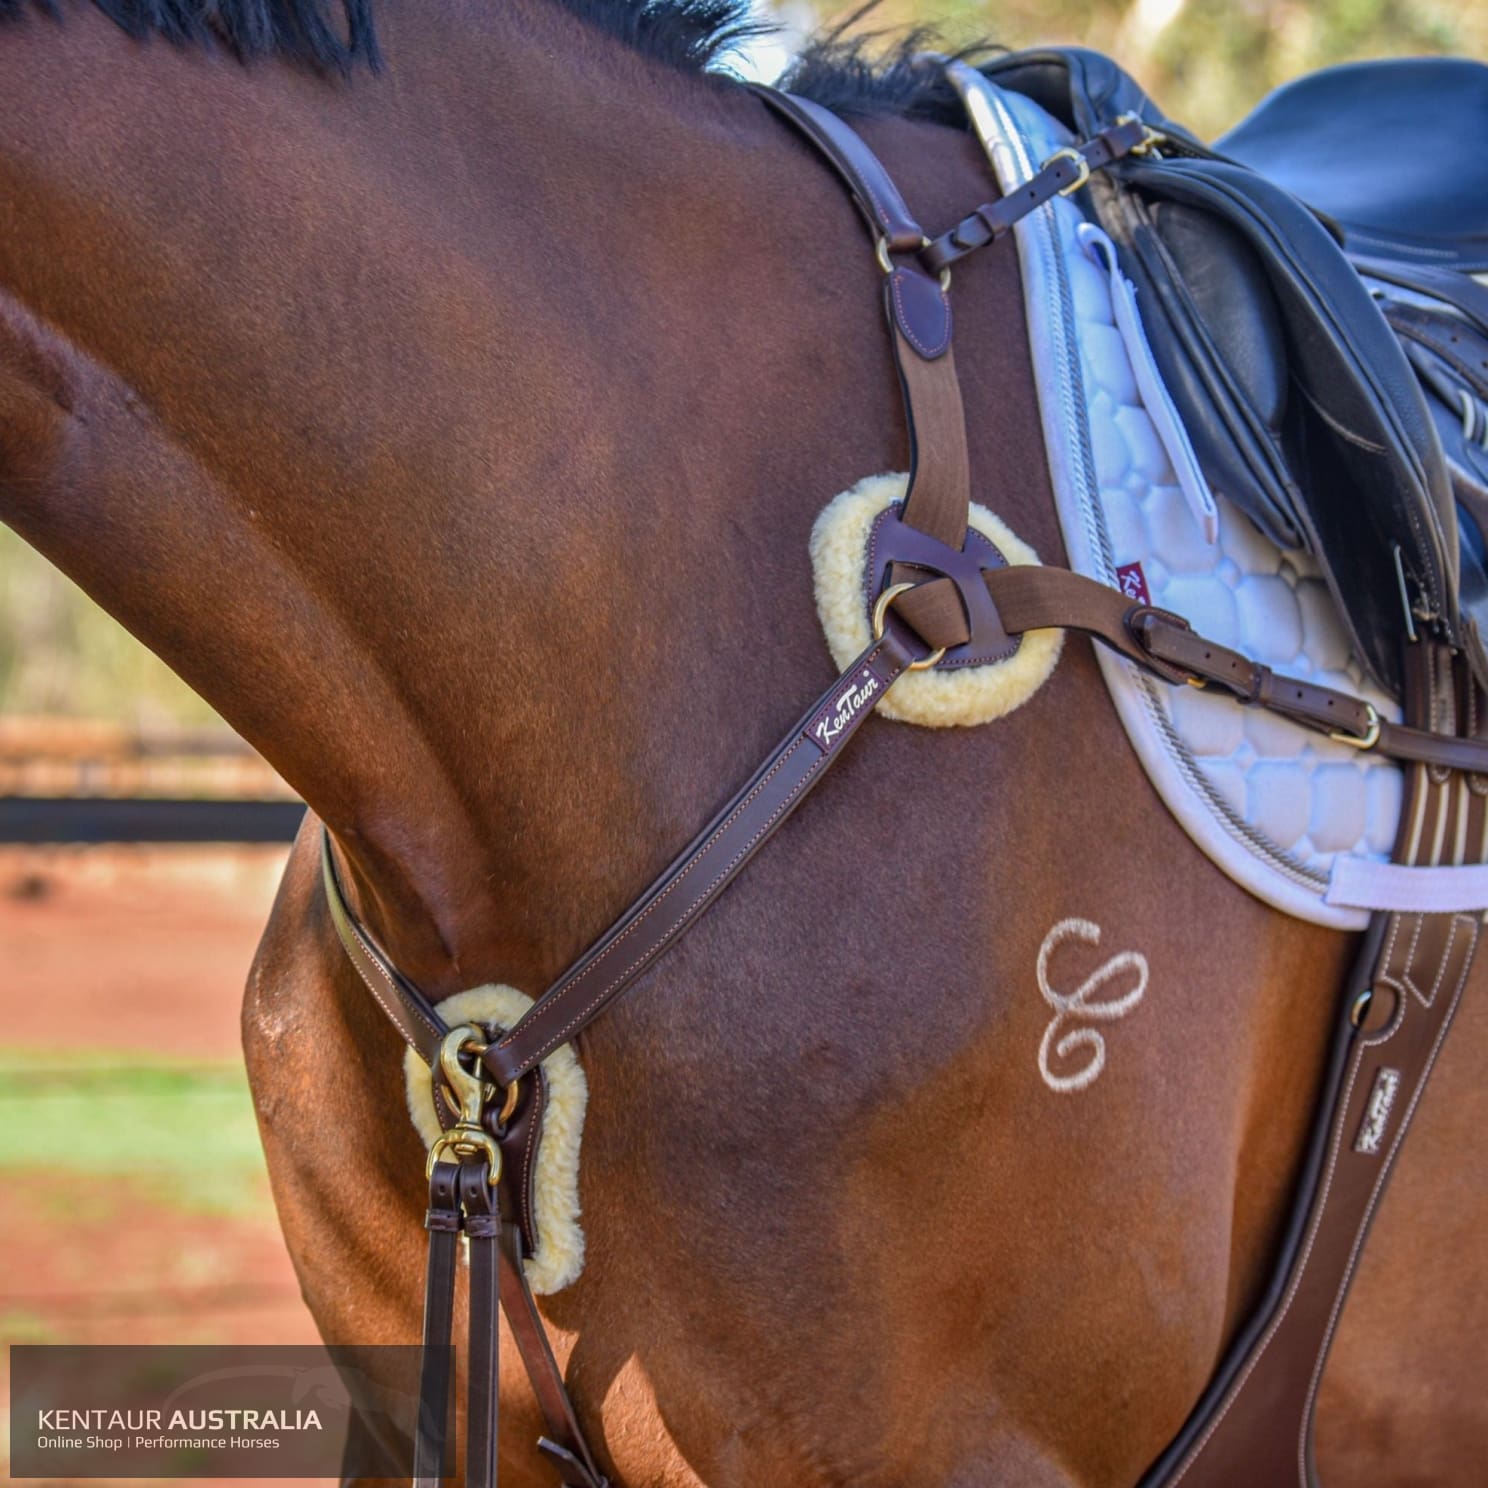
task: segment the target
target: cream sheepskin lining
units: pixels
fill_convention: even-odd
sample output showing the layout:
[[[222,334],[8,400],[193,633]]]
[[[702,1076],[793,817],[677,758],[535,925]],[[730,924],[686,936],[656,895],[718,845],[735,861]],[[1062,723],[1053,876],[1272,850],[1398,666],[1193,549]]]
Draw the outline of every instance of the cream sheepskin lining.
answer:
[[[588,1097],[587,1080],[572,1044],[562,1044],[541,1062],[547,1078],[548,1098],[538,1150],[533,1192],[537,1241],[534,1253],[526,1259],[524,1269],[534,1294],[552,1294],[572,1283],[583,1271],[585,1243],[581,1226],[578,1187],[580,1145]],[[436,1005],[441,1018],[450,1026],[468,1022],[510,1029],[533,1004],[533,1000],[511,986],[489,984],[457,993]],[[411,1047],[404,1058],[408,1109],[415,1128],[429,1149],[441,1131],[433,1100],[431,1071]]]
[[[811,539],[817,609],[834,661],[843,669],[869,644],[871,634],[864,576],[872,522],[886,506],[904,499],[909,477],[892,473],[868,477],[833,499],[816,520]],[[1013,656],[984,666],[914,672],[903,675],[877,706],[885,718],[933,727],[967,726],[988,722],[1006,715],[1027,701],[1052,673],[1062,649],[1063,630],[1027,631]],[[1040,561],[1035,551],[990,510],[972,502],[969,525],[993,542],[1010,565],[1036,565]]]

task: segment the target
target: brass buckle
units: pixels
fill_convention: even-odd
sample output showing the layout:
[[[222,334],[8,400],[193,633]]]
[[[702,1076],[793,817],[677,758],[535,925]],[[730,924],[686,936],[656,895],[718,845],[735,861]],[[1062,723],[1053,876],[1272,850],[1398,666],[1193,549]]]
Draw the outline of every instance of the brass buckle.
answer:
[[[439,1070],[459,1109],[459,1117],[454,1127],[440,1135],[430,1148],[425,1176],[432,1176],[435,1164],[452,1154],[457,1158],[484,1157],[488,1166],[488,1181],[493,1187],[499,1182],[502,1170],[502,1157],[499,1145],[482,1124],[486,1105],[496,1092],[496,1086],[484,1078],[479,1063],[488,1045],[479,1030],[468,1024],[452,1028],[440,1045]],[[518,1082],[513,1082],[507,1090],[501,1120],[505,1121],[515,1107]],[[475,1054],[475,1071],[467,1070],[460,1059],[465,1052]]]
[[[1368,727],[1365,734],[1361,736],[1341,731],[1330,731],[1328,737],[1334,741],[1361,751],[1372,749],[1377,743],[1381,734],[1382,722],[1375,706],[1366,702],[1365,706],[1368,719]]]
[[[878,263],[885,276],[892,274],[894,269],[887,235],[880,235],[875,241],[875,252]],[[939,271],[938,278],[942,293],[949,293],[951,282],[951,268],[947,266]],[[922,234],[920,246],[921,251],[931,246],[931,238]]]
[[[1068,146],[1057,150],[1047,157],[1041,164],[1040,171],[1046,170],[1062,159],[1072,160],[1076,163],[1078,170],[1076,179],[1058,190],[1059,196],[1069,196],[1084,187],[1091,177],[1091,167],[1087,158],[1076,148]]]
[[[1143,139],[1131,148],[1129,153],[1141,157],[1149,155],[1169,140],[1168,136],[1131,112],[1126,112],[1117,117],[1117,125],[1132,124],[1141,124],[1143,131]]]
[[[909,581],[890,586],[881,593],[875,604],[872,617],[872,633],[875,640],[882,640],[888,610],[894,599],[917,586]],[[920,660],[909,663],[907,671],[922,671],[933,667],[945,656],[946,648],[941,646]]]

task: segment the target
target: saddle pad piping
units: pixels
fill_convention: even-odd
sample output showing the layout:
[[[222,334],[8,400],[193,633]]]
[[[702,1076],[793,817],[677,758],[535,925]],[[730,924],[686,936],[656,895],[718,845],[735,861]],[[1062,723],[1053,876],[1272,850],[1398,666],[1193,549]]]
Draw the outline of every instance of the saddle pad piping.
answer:
[[[1330,863],[1313,867],[1288,853],[1244,818],[1211,780],[1175,728],[1160,684],[1098,646],[1097,658],[1118,713],[1156,788],[1190,836],[1226,873],[1262,900],[1294,916],[1339,929],[1363,929],[1368,917],[1364,909],[1327,900]],[[1112,540],[1106,524],[1088,417],[1089,395],[1080,358],[1075,294],[1060,241],[1059,210],[1077,210],[1063,201],[1048,204],[1016,226],[1030,336],[1052,479],[1072,566],[1107,583],[1120,583]],[[1069,135],[1030,100],[985,82],[983,88],[1000,136],[992,145],[992,160],[1003,190],[1015,189],[1037,167],[1036,148],[1064,144]]]

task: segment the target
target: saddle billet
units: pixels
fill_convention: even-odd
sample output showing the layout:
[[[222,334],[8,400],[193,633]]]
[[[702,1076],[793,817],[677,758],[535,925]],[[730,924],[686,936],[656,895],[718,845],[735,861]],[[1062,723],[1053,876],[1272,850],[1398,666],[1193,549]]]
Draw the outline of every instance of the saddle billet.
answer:
[[[995,612],[999,645],[1034,628],[1080,629],[1171,685],[1209,685],[1323,733],[1418,763],[1396,857],[1402,863],[1426,862],[1444,832],[1422,833],[1426,811],[1446,812],[1448,796],[1481,821],[1485,797],[1456,788],[1462,771],[1488,777],[1488,741],[1478,737],[1479,692],[1441,633],[1419,638],[1407,649],[1405,723],[1393,725],[1347,694],[1288,678],[1196,634],[1183,619],[1066,570],[966,561],[970,485],[961,394],[951,353],[949,282],[934,249],[976,252],[1006,235],[1020,207],[991,204],[970,214],[980,226],[932,240],[919,229],[872,151],[837,117],[804,100],[756,88],[843,179],[868,224],[885,278],[884,301],[911,434],[910,487],[897,521],[914,534],[868,595],[874,641],[808,709],[750,779],[615,924],[509,1029],[446,1026],[420,990],[402,976],[347,904],[329,827],[323,839],[324,887],[334,928],[359,977],[429,1068],[443,1133],[430,1152],[424,1376],[415,1457],[417,1483],[432,1488],[442,1471],[456,1237],[470,1240],[471,1284],[467,1481],[481,1488],[496,1484],[497,1301],[509,1319],[548,1429],[539,1446],[569,1488],[609,1488],[552,1353],[524,1275],[521,1180],[503,1158],[518,1123],[540,1141],[541,1059],[576,1037],[683,935],[823,776],[904,671],[937,665],[956,647],[987,645],[977,618]],[[1159,1488],[1196,1470],[1195,1483],[1276,1481],[1256,1464],[1275,1463],[1274,1432],[1251,1428],[1303,1366],[1317,1377],[1368,1221],[1464,982],[1477,937],[1461,929],[1465,916],[1423,914],[1380,919],[1365,945],[1367,972],[1342,1000],[1333,1092],[1315,1134],[1315,1151],[1332,1153],[1328,1183],[1303,1188],[1295,1228],[1308,1242],[1282,1258],[1280,1319],[1260,1318],[1146,1485]],[[1063,152],[1031,181],[1023,212],[1152,145],[1152,127],[1137,111],[1102,123],[1079,151]],[[1409,1100],[1397,1121],[1366,1111],[1373,1135],[1345,1184],[1331,1182],[1365,1082],[1381,1078],[1376,1051],[1403,1028],[1409,1011],[1412,1034],[1389,1049],[1391,1078]],[[1399,989],[1399,1006],[1383,1031],[1370,1026],[1362,987]],[[1416,1018],[1406,989],[1451,986]],[[1297,1407],[1305,1449],[1311,1393]]]

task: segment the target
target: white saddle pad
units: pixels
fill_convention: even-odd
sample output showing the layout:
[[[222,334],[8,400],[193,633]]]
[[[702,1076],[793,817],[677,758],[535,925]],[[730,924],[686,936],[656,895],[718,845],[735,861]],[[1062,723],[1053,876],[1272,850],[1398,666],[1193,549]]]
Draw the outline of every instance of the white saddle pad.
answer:
[[[1398,706],[1369,683],[1351,656],[1331,595],[1309,555],[1279,549],[1221,495],[1181,486],[1168,450],[1176,436],[1165,421],[1172,409],[1129,321],[1121,328],[1111,278],[1079,237],[1084,216],[1074,201],[1058,197],[1016,227],[1029,331],[1055,496],[1070,563],[1075,569],[1186,617],[1201,633],[1292,676],[1361,695],[1391,720],[1400,718]],[[1097,644],[1101,667],[1123,725],[1154,786],[1196,843],[1234,880],[1268,903],[1304,920],[1339,928],[1363,928],[1367,911],[1328,901],[1335,866],[1346,860],[1387,861],[1401,809],[1402,774],[1394,762],[1334,742],[1223,696],[1161,683]],[[1010,192],[1071,138],[1059,123],[1023,96],[989,87],[995,165],[1002,190]]]

